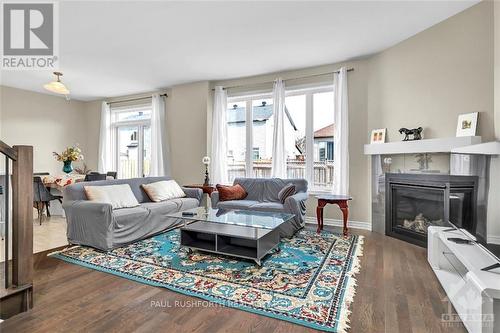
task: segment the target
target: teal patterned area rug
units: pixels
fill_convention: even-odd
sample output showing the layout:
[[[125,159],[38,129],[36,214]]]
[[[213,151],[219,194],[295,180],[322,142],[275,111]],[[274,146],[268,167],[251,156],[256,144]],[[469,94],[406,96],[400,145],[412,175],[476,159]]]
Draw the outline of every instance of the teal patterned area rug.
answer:
[[[283,239],[280,245],[281,251],[273,253],[267,256],[260,267],[253,262],[196,251],[191,253],[179,246],[180,238],[180,230],[173,230],[106,253],[78,245],[50,255],[59,259],[147,284],[158,286],[227,306],[291,322],[320,330],[335,332],[345,332],[348,328],[349,307],[353,299],[356,284],[354,276],[360,269],[359,259],[362,255],[363,237],[354,235],[344,237],[338,234],[325,231],[318,235],[315,231],[301,230],[291,239]]]

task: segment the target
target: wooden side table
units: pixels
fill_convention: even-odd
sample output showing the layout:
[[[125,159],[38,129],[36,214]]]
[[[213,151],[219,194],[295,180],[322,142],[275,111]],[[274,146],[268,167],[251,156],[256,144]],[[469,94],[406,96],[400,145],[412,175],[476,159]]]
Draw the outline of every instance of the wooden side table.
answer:
[[[348,234],[348,228],[347,224],[348,220],[348,201],[353,199],[349,196],[341,195],[321,195],[316,197],[318,200],[318,205],[316,210],[318,227],[317,230],[318,234],[323,228],[323,208],[328,204],[336,204],[341,210],[343,214],[343,234],[346,235]]]
[[[197,188],[202,190],[204,192],[202,193],[208,194],[209,198],[211,196],[212,192],[216,191],[216,189],[215,185],[209,184],[210,185],[198,184],[192,184],[188,185],[183,185],[184,187],[189,188]]]

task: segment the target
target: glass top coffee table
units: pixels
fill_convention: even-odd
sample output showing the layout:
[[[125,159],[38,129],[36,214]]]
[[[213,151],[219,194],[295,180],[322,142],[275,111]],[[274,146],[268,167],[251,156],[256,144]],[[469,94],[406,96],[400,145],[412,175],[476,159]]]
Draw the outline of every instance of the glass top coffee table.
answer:
[[[185,223],[180,227],[181,235],[181,245],[192,250],[198,250],[244,258],[254,260],[260,267],[262,258],[274,249],[279,250],[279,226],[295,217],[293,214],[239,210],[228,210],[199,207],[188,210],[167,215],[168,217],[179,218]],[[193,213],[193,216],[182,215],[186,213]]]

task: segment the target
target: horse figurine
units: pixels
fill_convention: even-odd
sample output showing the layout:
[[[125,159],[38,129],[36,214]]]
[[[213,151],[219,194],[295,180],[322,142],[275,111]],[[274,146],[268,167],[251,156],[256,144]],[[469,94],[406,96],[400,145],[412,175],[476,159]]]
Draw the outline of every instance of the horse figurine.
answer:
[[[411,129],[404,128],[400,128],[399,131],[400,134],[405,134],[405,136],[403,140],[404,141],[421,140],[422,138],[421,133],[423,130],[422,126],[417,128]],[[411,140],[410,137],[410,136],[412,136]]]

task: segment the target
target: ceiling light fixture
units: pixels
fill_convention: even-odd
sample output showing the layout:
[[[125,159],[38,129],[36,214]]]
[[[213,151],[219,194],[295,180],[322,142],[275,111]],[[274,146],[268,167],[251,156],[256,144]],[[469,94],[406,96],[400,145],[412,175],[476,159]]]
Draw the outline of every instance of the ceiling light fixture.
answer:
[[[57,78],[57,80],[44,85],[44,88],[47,90],[57,94],[68,95],[71,93],[61,81],[60,76],[64,75],[60,72],[53,72],[53,73]]]

